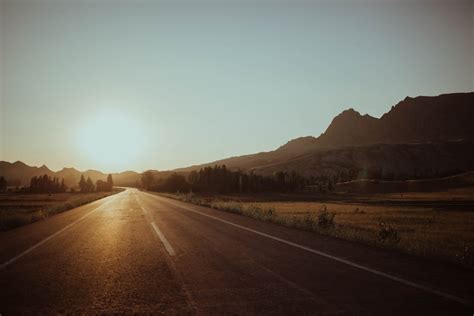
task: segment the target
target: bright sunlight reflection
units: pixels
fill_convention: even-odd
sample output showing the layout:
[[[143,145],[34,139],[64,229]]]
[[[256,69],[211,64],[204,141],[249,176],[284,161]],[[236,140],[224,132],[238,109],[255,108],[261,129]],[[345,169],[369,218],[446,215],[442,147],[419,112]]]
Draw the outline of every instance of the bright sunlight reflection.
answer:
[[[92,117],[86,121],[82,123],[80,128],[78,129],[77,140],[80,152],[85,158],[90,160],[105,169],[112,170],[117,170],[126,167],[139,158],[144,148],[143,141],[144,133],[140,125],[128,117],[125,113],[111,112],[109,113],[105,112]]]

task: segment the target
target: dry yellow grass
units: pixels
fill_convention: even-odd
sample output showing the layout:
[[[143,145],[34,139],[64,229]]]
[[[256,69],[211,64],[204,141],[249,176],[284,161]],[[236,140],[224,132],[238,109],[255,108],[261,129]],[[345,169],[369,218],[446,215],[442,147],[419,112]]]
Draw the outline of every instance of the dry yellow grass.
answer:
[[[25,225],[36,221],[41,220],[61,212],[80,206],[116,193],[122,191],[122,189],[117,189],[111,192],[98,192],[82,194],[80,193],[41,194],[17,193],[6,193],[0,194],[0,231],[6,230]]]
[[[429,208],[369,205],[359,204],[335,203],[303,202],[258,202],[250,204],[263,208],[273,208],[279,216],[301,216],[305,215],[309,212],[317,214],[319,210],[326,207],[328,211],[336,214],[335,222],[341,225],[377,231],[382,223],[391,226],[399,233],[400,237],[399,247],[408,251],[432,253],[440,251],[436,249],[442,248],[446,255],[453,257],[464,255],[465,247],[474,246],[474,212],[467,211],[445,210],[440,211]]]
[[[360,194],[356,197],[360,199],[374,200],[397,201],[463,201],[467,200],[471,201],[474,196],[474,187],[466,187],[464,188],[460,188],[450,189],[442,191],[430,192],[414,192],[392,193],[366,194]]]
[[[406,252],[429,257],[434,257],[459,263],[470,267],[474,267],[474,210],[458,209],[447,202],[440,210],[427,206],[391,206],[375,203],[348,202],[336,201],[321,202],[289,201],[264,201],[234,198],[210,197],[203,198],[193,194],[183,195],[166,194],[166,196],[201,205],[208,206],[221,210],[228,211],[288,226],[310,230],[340,238],[362,242],[378,246],[393,248]],[[335,215],[333,227],[322,229],[318,223],[319,216],[324,208]],[[388,227],[392,227],[396,235],[396,242],[380,241],[381,230]],[[416,197],[421,199],[432,198],[432,194],[419,193],[407,194],[412,198]]]

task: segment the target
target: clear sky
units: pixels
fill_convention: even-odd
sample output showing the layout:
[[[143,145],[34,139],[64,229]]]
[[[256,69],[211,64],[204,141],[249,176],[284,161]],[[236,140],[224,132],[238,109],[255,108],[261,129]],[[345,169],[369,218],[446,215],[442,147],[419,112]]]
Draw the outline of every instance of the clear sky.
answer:
[[[47,164],[53,170],[73,166],[81,170],[90,168],[111,171],[157,169],[162,170],[202,163],[232,156],[271,150],[296,137],[311,135],[318,136],[339,112],[350,107],[378,117],[406,96],[431,95],[474,90],[473,1],[438,1],[270,1],[161,2],[157,1],[1,1],[0,26],[0,160],[14,161],[20,160],[33,165]]]

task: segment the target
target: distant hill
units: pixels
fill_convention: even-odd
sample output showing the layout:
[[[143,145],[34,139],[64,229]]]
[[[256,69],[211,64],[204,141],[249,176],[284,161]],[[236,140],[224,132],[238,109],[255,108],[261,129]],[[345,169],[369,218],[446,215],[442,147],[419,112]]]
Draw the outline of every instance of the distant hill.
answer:
[[[54,172],[44,165],[40,167],[31,167],[27,165],[20,161],[18,161],[11,163],[4,161],[0,161],[0,175],[6,178],[10,182],[14,181],[21,185],[27,183],[29,184],[31,178],[35,176],[39,176],[45,174],[49,176],[54,176]]]
[[[58,172],[54,172],[44,165],[40,167],[29,166],[20,161],[12,163],[4,161],[0,161],[0,176],[4,176],[9,182],[14,181],[19,181],[20,185],[29,185],[30,181],[33,176],[47,175],[51,177],[57,177],[65,180],[65,184],[69,187],[76,187],[82,174],[86,177],[90,177],[95,182],[98,180],[106,180],[108,174],[105,174],[99,171],[93,170],[89,170],[81,172],[73,168],[64,168]],[[132,171],[125,171],[127,172],[116,173],[112,173],[115,185],[122,186],[130,186],[135,185],[136,181],[140,179],[140,174]]]
[[[414,98],[407,97],[402,101],[395,105],[379,119],[367,115],[363,115],[352,109],[344,111],[334,118],[324,133],[319,137],[307,137],[296,139],[280,147],[277,151],[288,151],[302,153],[319,149],[335,148],[347,146],[357,146],[381,143],[385,144],[457,140],[462,139],[474,139],[474,125],[472,121],[474,117],[474,92],[470,93],[462,93],[448,94],[432,97],[421,96]]]
[[[348,164],[349,169],[367,169],[368,165],[380,169],[382,174],[397,178],[429,176],[436,173],[443,174],[454,172],[472,170],[472,159],[474,132],[474,92],[469,93],[456,93],[430,97],[422,96],[412,98],[408,97],[394,106],[380,118],[363,115],[352,109],[344,111],[334,118],[325,132],[318,137],[308,136],[295,139],[273,151],[228,158],[205,164],[178,169],[175,171],[186,172],[217,164],[224,164],[229,168],[265,174],[284,170],[288,171],[295,170],[305,175],[319,175],[323,170],[334,169],[333,172],[345,172],[347,168],[341,169],[334,164],[328,168],[328,160],[333,161],[341,160]],[[427,168],[427,164],[438,170],[435,172],[420,172]],[[456,164],[456,160],[459,158],[463,163]]]
[[[247,170],[260,174],[270,175],[279,171],[296,172],[307,177],[331,176],[340,181],[345,181],[353,179],[375,179],[398,180],[436,178],[474,170],[474,141],[444,141],[440,142],[411,143],[403,144],[382,144],[345,147],[321,150],[291,158],[274,164],[253,167]]]
[[[362,115],[353,109],[345,110],[334,118],[324,133],[318,137],[308,136],[291,140],[273,151],[228,158],[204,164],[162,172],[152,170],[156,178],[165,177],[173,172],[186,173],[203,167],[224,164],[229,168],[266,175],[281,171],[295,171],[305,176],[317,176],[327,175],[334,176],[341,182],[348,178],[354,179],[375,179],[398,180],[436,178],[474,170],[474,92],[446,94],[432,97],[422,96],[412,98],[408,97],[394,106],[380,118],[375,118],[369,115]],[[0,176],[5,176],[9,180],[19,179],[23,185],[28,185],[31,177],[46,174],[52,177],[64,178],[67,186],[74,186],[78,183],[81,173],[95,181],[106,178],[106,174],[95,170],[79,171],[73,168],[65,168],[57,172],[53,172],[45,166],[31,167],[19,161],[13,163],[0,161]],[[133,185],[140,179],[140,174],[132,171],[112,174],[116,185],[128,186]]]

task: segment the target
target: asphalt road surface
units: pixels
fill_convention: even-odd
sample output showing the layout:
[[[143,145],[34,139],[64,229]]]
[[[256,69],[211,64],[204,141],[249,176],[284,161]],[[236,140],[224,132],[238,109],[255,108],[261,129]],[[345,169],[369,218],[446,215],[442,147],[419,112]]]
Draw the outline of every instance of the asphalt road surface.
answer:
[[[84,313],[247,314],[374,315],[474,315],[474,275],[472,271],[448,264],[443,264],[279,226],[224,212],[196,206],[128,188],[123,192],[60,214],[39,222],[0,234],[0,315],[23,314]]]

